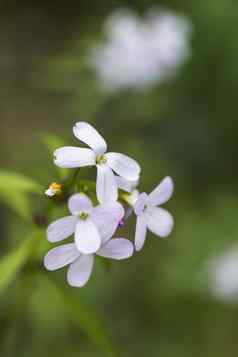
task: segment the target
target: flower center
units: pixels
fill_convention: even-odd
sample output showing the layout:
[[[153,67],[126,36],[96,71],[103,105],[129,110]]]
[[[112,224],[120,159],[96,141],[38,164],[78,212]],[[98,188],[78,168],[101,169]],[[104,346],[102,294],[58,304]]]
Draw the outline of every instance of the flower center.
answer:
[[[80,212],[79,217],[81,220],[86,220],[88,218],[89,214],[85,212]]]
[[[61,184],[56,183],[52,183],[49,187],[50,189],[56,192],[59,192],[61,190],[62,186]]]
[[[107,159],[105,155],[101,154],[99,155],[97,155],[96,159],[96,163],[99,164],[105,164],[107,161]]]

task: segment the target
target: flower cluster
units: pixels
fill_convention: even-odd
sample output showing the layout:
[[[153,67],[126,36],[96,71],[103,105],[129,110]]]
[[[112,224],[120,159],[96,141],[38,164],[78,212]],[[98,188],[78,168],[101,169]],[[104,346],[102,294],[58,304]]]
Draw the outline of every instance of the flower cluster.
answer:
[[[132,11],[124,9],[115,11],[107,20],[105,26],[105,39],[104,43],[98,45],[91,51],[90,58],[90,62],[98,74],[104,86],[107,90],[116,90],[126,88],[145,88],[165,80],[173,75],[178,67],[187,59],[190,54],[190,46],[189,42],[191,31],[191,25],[189,20],[184,16],[174,14],[173,12],[155,9],[150,10],[144,20]]]
[[[86,284],[91,274],[95,255],[118,260],[129,258],[133,255],[134,250],[139,251],[143,248],[146,237],[147,229],[158,236],[165,237],[169,235],[173,227],[173,219],[169,212],[159,206],[167,202],[173,193],[173,183],[171,177],[166,177],[150,194],[140,193],[137,189],[139,182],[141,170],[137,162],[131,158],[123,154],[112,152],[107,152],[107,144],[100,134],[89,124],[85,122],[77,122],[73,129],[74,136],[91,148],[85,148],[68,146],[57,149],[54,153],[54,163],[61,168],[78,168],[88,166],[97,166],[96,193],[97,203],[94,207],[92,200],[83,192],[77,192],[70,195],[68,202],[69,216],[60,219],[50,224],[47,230],[47,238],[49,242],[56,243],[74,235],[74,242],[58,246],[50,250],[45,257],[44,261],[45,267],[49,270],[55,270],[68,265],[67,281],[72,286],[81,287]],[[112,238],[118,228],[124,224],[126,220],[134,212],[137,219],[134,245],[130,240],[120,237]],[[50,197],[59,196],[63,189],[63,185],[54,183],[45,193]]]

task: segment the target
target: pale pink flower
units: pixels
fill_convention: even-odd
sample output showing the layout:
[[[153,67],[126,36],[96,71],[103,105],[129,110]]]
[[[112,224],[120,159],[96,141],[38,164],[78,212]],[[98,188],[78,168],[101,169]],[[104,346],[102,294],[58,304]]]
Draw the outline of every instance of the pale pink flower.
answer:
[[[168,236],[171,232],[174,225],[173,218],[169,212],[159,206],[167,202],[171,198],[173,191],[173,182],[170,177],[166,177],[149,195],[144,192],[140,194],[134,206],[134,210],[137,217],[135,239],[135,248],[138,252],[142,249],[145,242],[147,230],[148,229],[157,236],[164,237]]]
[[[129,157],[123,154],[112,152],[106,153],[107,145],[102,136],[98,133],[96,129],[86,122],[77,122],[73,129],[74,136],[89,146],[91,148],[67,147],[58,148],[54,153],[54,161],[57,166],[65,168],[73,168],[89,166],[97,166],[97,173],[96,188],[97,198],[100,203],[111,201],[116,201],[118,196],[118,186],[115,177],[114,172],[118,175],[130,181],[138,180],[141,169],[137,162]]]
[[[47,240],[53,243],[58,242],[74,234],[75,245],[80,253],[87,254],[94,253],[100,249],[101,245],[105,244],[114,234],[120,221],[124,215],[124,210],[121,204],[117,202],[107,202],[94,207],[90,199],[86,195],[77,193],[71,196],[68,202],[68,207],[71,215],[60,219],[50,224],[47,230]]]

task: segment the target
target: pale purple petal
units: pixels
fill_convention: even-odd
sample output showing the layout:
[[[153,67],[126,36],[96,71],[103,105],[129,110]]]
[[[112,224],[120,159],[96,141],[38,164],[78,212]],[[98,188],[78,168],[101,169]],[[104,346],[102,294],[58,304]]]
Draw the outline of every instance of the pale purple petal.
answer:
[[[77,259],[80,255],[80,253],[77,249],[74,243],[69,243],[71,244],[67,244],[56,247],[50,250],[46,255],[44,259],[44,264],[46,268],[47,269],[53,271],[51,270],[56,270],[65,266],[71,263]]]
[[[123,259],[127,259],[133,255],[134,248],[132,242],[126,239],[122,238],[116,238],[109,240],[105,245],[104,244],[96,254],[103,257],[108,258],[119,260]]]
[[[143,247],[146,239],[147,229],[146,221],[145,218],[144,214],[141,214],[141,215],[137,217],[136,225],[135,240],[135,247],[136,251],[140,251]]]
[[[172,179],[169,177],[164,178],[162,181],[149,195],[149,204],[153,206],[157,206],[163,204],[168,201],[171,197],[172,196],[174,187]]]
[[[84,148],[73,147],[67,146],[69,147],[63,147],[56,150],[55,149],[54,156],[54,163],[58,166],[64,168],[75,168],[80,167],[91,166],[95,165],[96,161],[95,153],[90,149]]]
[[[91,200],[85,194],[75,193],[77,194],[73,194],[69,199],[68,203],[69,211],[74,215],[76,215],[80,213],[81,212],[90,212],[93,206]]]
[[[104,164],[100,164],[102,165],[97,165],[97,177],[96,188],[97,198],[100,203],[103,203],[111,201],[116,201],[118,197],[118,190],[116,181],[113,173],[109,166],[108,166]]]
[[[75,243],[79,251],[84,254],[89,254],[94,253],[100,248],[101,244],[101,240],[99,232],[96,226],[91,220],[91,219],[87,218],[86,220],[78,220],[75,233]]]
[[[144,192],[140,194],[134,205],[134,210],[136,215],[138,215],[142,214],[143,210],[144,210],[146,205],[148,201],[148,195]]]
[[[94,255],[90,254],[92,255],[82,255],[75,261],[70,265],[67,274],[67,278],[68,284],[74,287],[83,287],[88,281],[91,275],[94,261]]]
[[[161,237],[165,237],[169,235],[171,233],[173,226],[173,218],[171,214],[167,211],[159,207],[148,207],[145,212],[147,225],[150,231],[155,234]]]
[[[47,237],[48,241],[53,243],[56,242],[60,241],[72,235],[75,231],[77,221],[77,217],[73,216],[69,216],[62,218],[50,224],[47,229]]]
[[[107,146],[105,141],[103,138],[94,127],[89,124],[85,122],[79,122],[77,123],[76,123],[73,129],[73,132],[76,137],[80,140],[86,144],[91,147],[96,154],[103,154],[106,152]]]
[[[103,204],[99,205],[93,209],[90,217],[97,227],[99,231],[102,242],[106,243],[105,242],[112,237],[116,230],[120,222],[124,215],[124,209],[122,205],[120,203],[116,202],[108,202]]]
[[[119,189],[120,189],[126,192],[130,193],[137,187],[139,183],[139,179],[132,181],[127,180],[124,178],[119,176],[115,176],[116,181]]]
[[[140,171],[141,171],[140,167],[137,162],[133,159],[125,155],[119,153],[115,153],[111,152],[112,153],[108,153],[104,156],[106,156],[108,165],[120,176],[130,181],[135,181],[139,179]]]

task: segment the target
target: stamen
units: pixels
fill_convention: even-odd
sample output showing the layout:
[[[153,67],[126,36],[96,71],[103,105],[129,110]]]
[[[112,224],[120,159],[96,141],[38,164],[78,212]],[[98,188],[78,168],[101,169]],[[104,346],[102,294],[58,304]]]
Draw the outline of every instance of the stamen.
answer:
[[[81,212],[79,215],[80,219],[82,220],[86,220],[88,217],[89,216],[88,213],[84,212]]]
[[[99,164],[105,164],[107,161],[107,159],[105,155],[100,155],[102,154],[98,155],[97,155],[96,159],[96,163]]]

